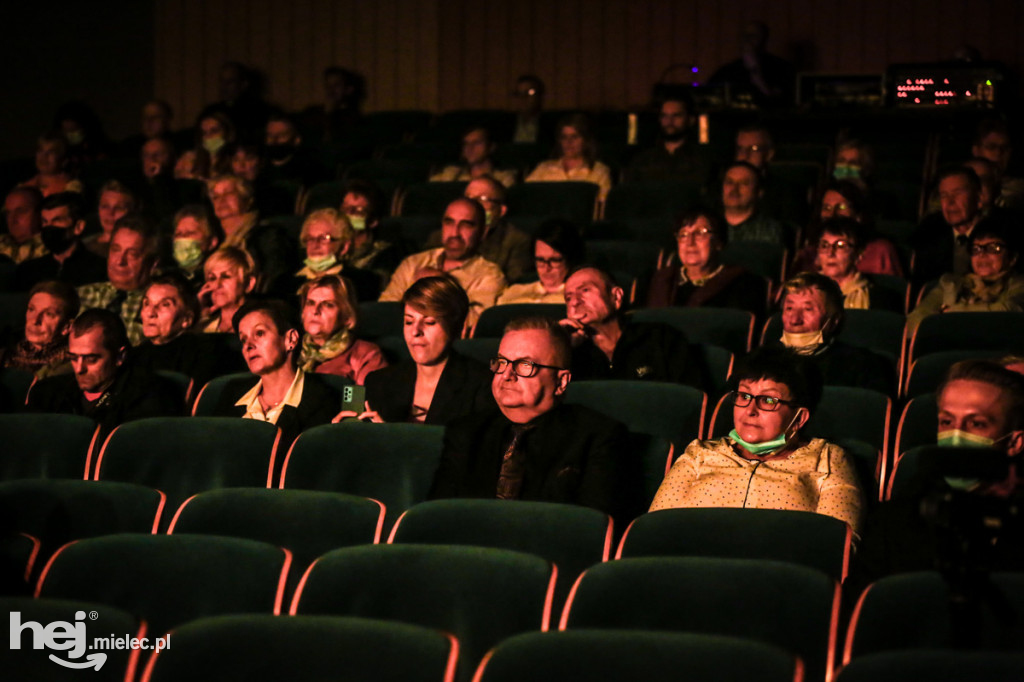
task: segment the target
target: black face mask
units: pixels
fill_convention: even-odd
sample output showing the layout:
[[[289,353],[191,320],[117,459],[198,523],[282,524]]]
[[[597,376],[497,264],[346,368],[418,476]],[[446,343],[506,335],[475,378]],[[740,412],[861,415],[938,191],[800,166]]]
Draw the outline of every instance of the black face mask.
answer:
[[[40,232],[42,241],[48,251],[54,254],[60,254],[67,250],[74,242],[74,238],[71,232],[71,228],[51,227],[43,227]]]
[[[293,155],[295,151],[295,146],[291,144],[274,144],[266,146],[266,154],[269,159],[273,161],[282,161]]]

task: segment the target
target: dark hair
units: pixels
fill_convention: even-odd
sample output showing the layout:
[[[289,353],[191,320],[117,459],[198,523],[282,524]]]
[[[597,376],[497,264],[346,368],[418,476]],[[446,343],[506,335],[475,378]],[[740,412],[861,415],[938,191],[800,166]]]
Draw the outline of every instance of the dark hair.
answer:
[[[199,321],[201,313],[199,302],[194,288],[186,278],[180,272],[174,271],[154,276],[145,288],[146,292],[155,285],[168,286],[174,288],[183,304],[185,309],[191,316],[192,321],[190,328]]]
[[[528,82],[532,83],[539,95],[545,94],[545,84],[539,77],[533,74],[523,74],[518,77],[516,81],[517,85],[521,83]]]
[[[759,347],[738,361],[737,366],[730,379],[730,386],[734,391],[741,381],[771,380],[784,385],[788,388],[793,401],[813,414],[821,399],[823,388],[823,381],[821,373],[815,362],[786,348]]]
[[[751,125],[746,125],[738,129],[736,134],[738,138],[739,134],[749,133],[756,133],[763,134],[767,139],[769,147],[774,147],[774,139],[769,129],[763,125],[759,124],[749,124]]]
[[[598,273],[609,291],[613,288],[619,285],[614,275],[608,270],[602,267],[596,265],[584,263],[570,270],[566,277],[566,281],[579,272],[586,270],[592,270]]]
[[[999,388],[1009,401],[1007,421],[1010,430],[1019,430],[1024,427],[1024,377],[1004,367],[995,361],[989,360],[972,359],[959,362],[950,367],[936,391],[935,395],[940,396],[950,382],[957,380],[966,380],[982,382]]]
[[[361,179],[354,179],[347,182],[344,186],[341,195],[342,201],[346,195],[351,194],[365,198],[369,202],[368,223],[377,218],[381,217],[381,211],[383,199],[379,188],[373,183],[369,181]]]
[[[852,241],[857,250],[863,250],[865,246],[865,233],[863,225],[855,219],[849,217],[837,216],[824,221],[819,232],[819,237],[827,233],[844,237]]]
[[[756,179],[757,185],[756,189],[760,190],[762,186],[762,176],[760,170],[748,162],[744,161],[733,161],[723,169],[721,180],[723,184],[727,173],[734,168],[740,167],[750,171]]]
[[[572,353],[571,341],[568,333],[556,320],[542,316],[531,316],[512,319],[506,324],[503,334],[507,334],[511,332],[537,330],[547,332],[555,353],[555,363],[566,369],[570,369]]]
[[[979,145],[989,134],[996,133],[1010,137],[1009,127],[1003,119],[994,116],[990,116],[983,119],[979,122],[975,132],[974,144]]]
[[[60,300],[63,304],[63,314],[69,320],[73,319],[78,315],[80,307],[80,299],[75,288],[71,285],[65,282],[57,280],[44,280],[36,284],[30,289],[28,297],[29,301],[36,293],[46,293]]]
[[[577,227],[571,221],[561,218],[551,218],[541,223],[534,236],[534,245],[538,241],[542,241],[564,257],[569,268],[573,268],[583,260],[584,252],[584,242]]]
[[[597,154],[596,141],[591,126],[589,117],[582,113],[573,113],[566,115],[559,119],[557,126],[556,142],[553,158],[561,158],[562,154],[561,146],[557,139],[564,128],[571,127],[583,138],[583,155],[588,166],[592,167],[596,160]]]
[[[451,341],[459,339],[469,311],[470,304],[467,294],[458,281],[448,274],[421,278],[415,281],[404,293],[401,300],[404,305],[414,308],[419,312],[437,318]]]
[[[978,240],[984,238],[997,239],[1005,243],[1011,252],[1015,255],[1019,253],[1019,244],[1016,232],[1013,225],[1009,225],[998,218],[986,217],[979,220],[969,236],[967,248],[970,250]]]
[[[821,197],[824,197],[825,192],[832,191],[841,195],[849,205],[854,214],[855,214],[863,219],[868,217],[868,201],[863,188],[856,183],[849,180],[841,180],[831,179],[826,185]]]
[[[65,191],[50,195],[42,199],[40,210],[51,210],[63,207],[66,207],[69,215],[73,224],[84,218],[85,212],[84,202],[80,193],[69,191]]]
[[[976,194],[980,194],[982,190],[981,182],[977,174],[972,168],[961,165],[950,165],[944,167],[937,173],[934,185],[935,191],[937,191],[941,182],[951,177],[960,176],[966,179],[971,188]]]
[[[97,327],[102,328],[103,346],[108,352],[116,355],[120,350],[128,346],[129,342],[125,326],[119,315],[106,309],[96,308],[90,308],[81,313],[71,324],[71,335],[78,337]]]
[[[134,232],[142,237],[146,257],[151,261],[156,259],[159,254],[160,236],[157,230],[149,219],[137,213],[129,213],[118,219],[111,233],[111,237],[121,230],[128,230]]]
[[[179,209],[174,215],[171,222],[172,231],[176,228],[179,222],[187,217],[193,218],[196,222],[205,227],[207,233],[210,238],[216,238],[219,244],[223,242],[224,238],[223,231],[218,221],[214,219],[209,210],[204,204],[186,204]]]
[[[241,321],[250,314],[260,312],[270,318],[279,334],[283,336],[288,330],[295,330],[300,336],[303,332],[301,323],[294,309],[283,301],[276,299],[249,299],[236,311],[232,318],[232,325],[235,330],[239,329]],[[293,361],[301,345],[296,343],[296,347],[292,350],[291,357]]]
[[[688,210],[679,215],[674,222],[675,226],[674,234],[678,235],[679,231],[684,227],[692,225],[700,218],[704,218],[708,223],[712,233],[712,237],[716,240],[719,245],[724,246],[728,243],[728,231],[724,226],[720,215],[718,212],[705,207],[701,207]]]

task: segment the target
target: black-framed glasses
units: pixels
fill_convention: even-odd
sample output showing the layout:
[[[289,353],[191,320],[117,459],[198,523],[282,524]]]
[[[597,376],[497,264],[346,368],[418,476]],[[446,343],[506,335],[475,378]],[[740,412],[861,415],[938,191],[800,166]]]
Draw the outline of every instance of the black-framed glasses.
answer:
[[[774,396],[762,395],[755,395],[741,391],[732,391],[735,406],[740,407],[746,407],[750,405],[751,401],[755,401],[757,408],[762,411],[770,412],[778,410],[780,405],[786,405],[793,406],[797,404],[794,401],[782,399]]]
[[[971,255],[979,255],[984,254],[997,255],[1002,253],[1007,249],[1007,245],[1001,242],[990,242],[983,244],[974,244],[970,250]]]
[[[512,360],[500,356],[491,359],[489,363],[490,370],[495,374],[502,374],[506,371],[507,367],[511,366],[514,373],[521,378],[531,378],[542,368],[546,369],[561,370],[566,368],[549,365],[541,364],[527,358],[523,358]]]
[[[838,240],[834,242],[829,242],[826,240],[820,240],[817,247],[821,251],[831,252],[832,250],[843,252],[855,248],[855,246],[852,242],[845,240]]]

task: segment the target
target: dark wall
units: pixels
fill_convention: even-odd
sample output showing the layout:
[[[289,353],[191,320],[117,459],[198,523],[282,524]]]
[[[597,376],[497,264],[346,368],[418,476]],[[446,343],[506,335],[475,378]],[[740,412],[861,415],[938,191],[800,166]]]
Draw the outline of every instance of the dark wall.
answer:
[[[1,95],[5,112],[0,130],[0,159],[32,155],[36,138],[49,127],[54,111],[64,100],[81,99],[94,108],[104,123],[107,134],[118,140],[138,129],[139,110],[143,102],[153,94],[154,52],[154,0],[138,0],[131,2],[32,2],[7,5],[4,9],[3,35],[0,39]]]

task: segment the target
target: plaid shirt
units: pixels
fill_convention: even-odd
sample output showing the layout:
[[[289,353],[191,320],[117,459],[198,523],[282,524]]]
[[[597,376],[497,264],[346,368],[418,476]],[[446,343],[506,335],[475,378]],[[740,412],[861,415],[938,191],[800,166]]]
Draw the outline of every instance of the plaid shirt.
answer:
[[[133,346],[138,345],[144,340],[140,313],[144,296],[144,288],[130,291],[117,309],[110,307],[119,291],[108,281],[83,285],[77,288],[82,310],[90,308],[103,308],[118,313],[125,324],[129,340]]]
[[[44,245],[41,237],[38,233],[28,240],[19,244],[8,234],[4,234],[0,236],[0,254],[10,257],[15,263],[19,263],[46,255],[48,251]]]

